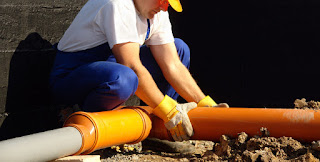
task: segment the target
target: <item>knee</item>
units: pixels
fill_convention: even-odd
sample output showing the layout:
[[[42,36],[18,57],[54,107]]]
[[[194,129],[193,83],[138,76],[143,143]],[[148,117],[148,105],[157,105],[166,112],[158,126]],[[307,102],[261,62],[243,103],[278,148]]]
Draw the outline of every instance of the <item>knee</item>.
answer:
[[[138,78],[134,71],[127,67],[119,64],[117,67],[112,70],[112,75],[108,76],[113,79],[112,80],[106,81],[98,86],[97,88],[88,95],[82,107],[84,111],[95,112],[110,110],[111,110],[119,106],[129,99],[130,96],[134,95],[135,92],[138,86]]]
[[[177,50],[185,50],[190,51],[189,48],[189,47],[183,40],[179,38],[175,38],[174,41],[174,42],[176,46]]]
[[[175,38],[175,45],[177,49],[178,54],[182,63],[188,68],[189,68],[190,62],[190,51],[189,47],[183,40],[179,38]]]
[[[121,100],[126,101],[130,96],[134,95],[135,91],[137,90],[138,84],[138,78],[134,71],[131,69],[125,66],[118,70],[118,77],[116,81],[117,83],[118,88],[116,88],[116,93],[119,100]]]

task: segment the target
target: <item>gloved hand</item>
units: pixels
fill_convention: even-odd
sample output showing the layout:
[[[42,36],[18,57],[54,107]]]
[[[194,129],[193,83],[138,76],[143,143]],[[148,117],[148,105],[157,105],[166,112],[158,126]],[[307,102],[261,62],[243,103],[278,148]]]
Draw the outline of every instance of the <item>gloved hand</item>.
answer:
[[[168,96],[166,95],[163,100],[153,111],[153,113],[164,121],[166,127],[170,132],[174,140],[177,141],[189,140],[190,138],[193,134],[193,129],[189,118],[187,114],[189,111],[197,107],[197,104],[193,102],[183,104],[179,104],[174,100]]]
[[[202,100],[198,102],[197,106],[200,107],[222,107],[229,108],[229,105],[227,103],[223,103],[217,104],[210,96],[206,96],[206,97],[202,99]]]

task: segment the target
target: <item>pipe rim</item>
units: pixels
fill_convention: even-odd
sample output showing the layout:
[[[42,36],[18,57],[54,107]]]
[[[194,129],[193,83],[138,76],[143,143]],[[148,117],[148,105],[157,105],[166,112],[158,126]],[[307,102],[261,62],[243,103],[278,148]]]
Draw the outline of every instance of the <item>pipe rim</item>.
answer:
[[[82,137],[82,145],[78,152],[73,155],[77,155],[81,154],[84,155],[93,152],[98,140],[98,131],[97,126],[93,119],[91,118],[89,114],[85,112],[79,111],[74,113],[67,118],[64,124],[64,127],[69,127],[67,126],[75,127],[80,133]],[[74,116],[81,116],[87,118],[91,123],[94,129],[95,135],[93,144],[87,149],[84,148],[86,144],[87,140],[85,140],[85,135],[83,131],[79,126],[83,126],[80,124],[80,125],[76,123],[68,123],[69,121],[69,119],[73,119]]]
[[[151,121],[148,122],[145,116],[147,115],[150,121],[150,117],[147,114],[148,114],[143,108],[137,107],[132,107],[128,106],[130,107],[124,107],[121,109],[131,109],[138,113],[142,120],[143,124],[143,129],[139,138],[136,140],[128,144],[134,144],[139,142],[145,139],[148,135],[152,127]],[[151,126],[148,126],[148,124],[149,122],[150,123],[149,125]]]

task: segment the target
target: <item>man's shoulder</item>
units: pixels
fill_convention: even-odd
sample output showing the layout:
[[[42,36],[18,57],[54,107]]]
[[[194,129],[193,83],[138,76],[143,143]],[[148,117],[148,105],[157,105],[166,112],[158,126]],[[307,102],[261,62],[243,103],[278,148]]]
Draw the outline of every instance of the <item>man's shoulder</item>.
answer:
[[[161,11],[157,13],[154,18],[155,21],[164,21],[164,20],[169,18],[169,14],[168,11]]]
[[[159,12],[154,16],[159,19],[159,18],[163,18],[168,17],[169,14],[168,11],[161,11]]]

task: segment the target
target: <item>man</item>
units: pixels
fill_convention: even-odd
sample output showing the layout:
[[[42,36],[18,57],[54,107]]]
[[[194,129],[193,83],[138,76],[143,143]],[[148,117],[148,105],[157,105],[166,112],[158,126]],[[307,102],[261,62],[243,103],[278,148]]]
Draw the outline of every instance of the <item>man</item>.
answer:
[[[176,141],[188,140],[193,134],[192,126],[187,115],[188,111],[198,106],[208,106],[212,107],[217,105],[209,96],[205,96],[192,77],[188,70],[190,59],[190,52],[188,46],[180,39],[174,39],[167,10],[169,3],[176,11],[181,12],[182,8],[179,0],[89,0],[76,17],[60,41],[57,47],[58,51],[51,75],[50,84],[54,99],[57,103],[72,104],[80,104],[83,111],[101,111],[112,110],[127,100],[131,95],[135,94],[153,109],[153,113],[162,119]],[[179,94],[189,103],[179,104],[175,101]]]

